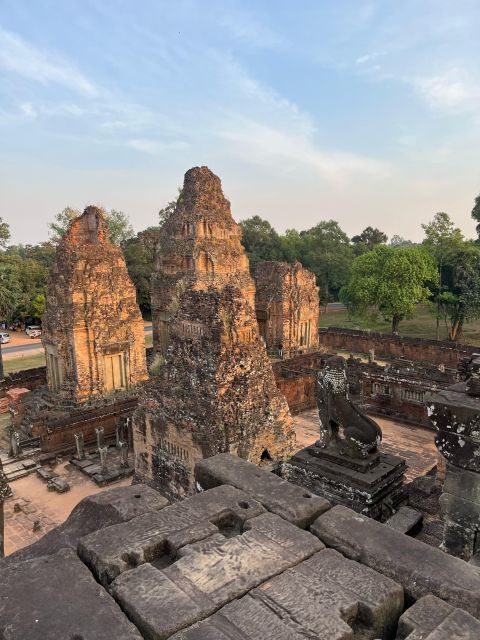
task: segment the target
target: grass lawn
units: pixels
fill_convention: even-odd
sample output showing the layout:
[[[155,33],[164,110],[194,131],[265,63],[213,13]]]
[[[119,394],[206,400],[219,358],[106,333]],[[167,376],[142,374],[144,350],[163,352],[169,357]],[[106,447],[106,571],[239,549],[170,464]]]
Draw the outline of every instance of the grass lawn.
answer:
[[[356,318],[349,318],[345,310],[321,313],[319,326],[323,328],[328,326],[355,329],[369,330],[384,333],[391,333],[391,323],[383,321],[380,317],[374,321],[364,320]],[[436,338],[436,322],[435,317],[431,314],[426,305],[418,305],[416,312],[412,319],[401,321],[399,329],[400,335],[415,337],[434,339]],[[480,320],[464,325],[463,333],[459,342],[462,342],[480,346]],[[447,331],[442,321],[440,324],[440,339],[447,339]]]

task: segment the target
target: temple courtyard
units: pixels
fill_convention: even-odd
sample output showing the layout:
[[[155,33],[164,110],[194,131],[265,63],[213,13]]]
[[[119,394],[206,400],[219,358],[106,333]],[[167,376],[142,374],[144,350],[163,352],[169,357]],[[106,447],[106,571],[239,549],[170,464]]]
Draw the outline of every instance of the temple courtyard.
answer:
[[[71,488],[68,492],[61,494],[49,491],[45,483],[34,473],[10,483],[14,495],[5,502],[5,554],[8,555],[38,540],[49,531],[66,520],[73,508],[85,497],[99,493],[104,489],[98,486],[65,459],[51,465],[52,470],[67,480]],[[433,440],[433,431],[381,418],[375,417],[382,429],[383,435],[382,451],[405,458],[408,466],[405,476],[407,482],[425,474],[436,464],[437,454]],[[317,412],[313,409],[294,416],[294,422],[298,449],[309,446],[318,440],[319,432]],[[131,478],[126,478],[112,485],[113,487],[130,485]]]

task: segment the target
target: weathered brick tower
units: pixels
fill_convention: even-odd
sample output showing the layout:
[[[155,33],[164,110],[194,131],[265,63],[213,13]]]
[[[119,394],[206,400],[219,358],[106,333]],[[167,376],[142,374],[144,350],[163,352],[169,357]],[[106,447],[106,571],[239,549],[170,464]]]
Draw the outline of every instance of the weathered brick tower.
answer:
[[[155,297],[158,306],[154,322],[161,324],[160,341],[164,340],[168,329],[168,344],[165,363],[142,391],[134,420],[134,439],[136,476],[172,498],[179,498],[194,492],[194,465],[198,460],[223,452],[230,452],[257,464],[267,460],[285,459],[295,448],[295,439],[288,405],[276,386],[270,362],[258,331],[254,308],[254,284],[248,272],[248,262],[240,242],[240,230],[231,216],[229,203],[223,195],[220,180],[206,166],[187,171],[180,201],[164,228],[160,251]]]
[[[269,261],[258,264],[255,273],[256,296],[255,301],[257,318],[259,325],[260,332],[266,343],[268,350],[277,350],[281,344],[284,357],[289,357],[301,352],[305,352],[318,349],[319,341],[318,336],[319,302],[318,290],[315,279],[315,274],[307,270],[298,262],[292,263]]]
[[[48,386],[50,390],[66,400],[79,403],[125,391],[147,378],[143,322],[136,302],[135,289],[129,277],[121,249],[108,240],[108,227],[102,211],[98,207],[88,206],[82,215],[73,220],[58,247],[49,278],[42,339],[46,354]]]
[[[190,169],[185,175],[184,186],[177,203],[175,211],[162,227],[158,248],[158,259],[155,273],[152,279],[152,303],[153,341],[155,350],[165,356],[169,340],[169,327],[173,316],[177,310],[180,295],[186,289],[206,290],[211,287],[221,288],[229,284],[237,286],[253,309],[254,307],[255,286],[250,276],[248,259],[241,244],[241,230],[231,216],[230,204],[223,194],[220,179],[206,167]]]

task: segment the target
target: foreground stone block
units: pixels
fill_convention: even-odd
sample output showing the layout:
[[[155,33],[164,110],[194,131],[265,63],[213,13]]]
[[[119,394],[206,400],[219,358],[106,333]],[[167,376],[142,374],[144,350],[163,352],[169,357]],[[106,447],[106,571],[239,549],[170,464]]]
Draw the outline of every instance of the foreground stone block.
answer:
[[[210,638],[217,640],[256,640],[260,637],[264,640],[298,640],[308,638],[319,640],[344,640],[356,637],[364,639],[392,637],[398,617],[403,609],[403,590],[400,585],[368,568],[346,559],[334,550],[329,549],[320,552],[300,564],[254,589],[248,595],[225,606],[209,618],[173,636],[175,640],[195,640]]]
[[[413,534],[417,532],[421,529],[423,518],[423,514],[420,512],[408,506],[401,506],[396,513],[387,520],[385,524],[399,532],[406,534]]]
[[[407,602],[415,601],[428,594],[433,594],[446,601],[453,606],[463,608],[476,617],[480,617],[480,572],[466,563],[426,544],[359,514],[343,506],[336,506],[318,518],[312,526],[311,531],[321,539],[326,545],[339,551],[347,557],[356,560],[397,581],[404,587]]]
[[[264,507],[244,493],[230,486],[221,486],[165,508],[161,512],[145,514],[128,522],[97,531],[81,539],[78,545],[79,556],[89,567],[100,582],[106,586],[121,573],[147,562],[155,562],[168,564],[174,560],[179,549],[223,532],[226,536],[235,531],[240,532],[246,520],[264,513]]]
[[[149,563],[120,575],[112,584],[111,591],[129,617],[149,640],[168,638],[173,633],[209,616],[226,603],[240,597],[269,578],[299,563],[324,547],[309,533],[295,527],[273,514],[263,514],[246,522],[244,532],[202,552],[188,554],[161,572]]]
[[[207,489],[223,484],[228,484],[236,487],[246,492],[261,503],[267,510],[302,528],[306,528],[321,514],[330,508],[330,503],[323,498],[315,495],[309,491],[283,480],[274,474],[263,470],[235,456],[228,454],[220,454],[211,458],[203,460],[195,466],[195,478],[202,488]]]
[[[167,499],[146,485],[134,485],[134,486],[114,488],[83,499],[74,509],[66,521],[61,525],[50,531],[37,542],[8,556],[8,563],[53,554],[65,547],[76,549],[77,543],[80,538],[94,531],[116,524],[128,521],[135,517],[146,513],[159,511],[169,504]]]
[[[480,636],[480,622],[464,610],[455,608],[432,595],[428,595],[421,599],[401,616],[398,627],[397,640],[478,640]]]
[[[71,550],[65,549],[54,555],[17,563],[1,569],[0,578],[0,637],[10,640],[111,640],[141,640],[142,637],[110,596],[94,579],[88,570]]]

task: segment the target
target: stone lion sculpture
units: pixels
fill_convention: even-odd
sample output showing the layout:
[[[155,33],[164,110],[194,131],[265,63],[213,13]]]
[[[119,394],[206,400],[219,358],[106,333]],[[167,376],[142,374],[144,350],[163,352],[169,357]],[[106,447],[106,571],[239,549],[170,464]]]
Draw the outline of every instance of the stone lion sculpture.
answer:
[[[318,372],[316,390],[318,412],[320,423],[320,439],[317,444],[323,448],[334,447],[341,453],[354,458],[362,458],[377,450],[381,442],[382,434],[380,427],[353,404],[349,397],[345,360],[340,356],[333,356],[327,360],[323,369]]]

